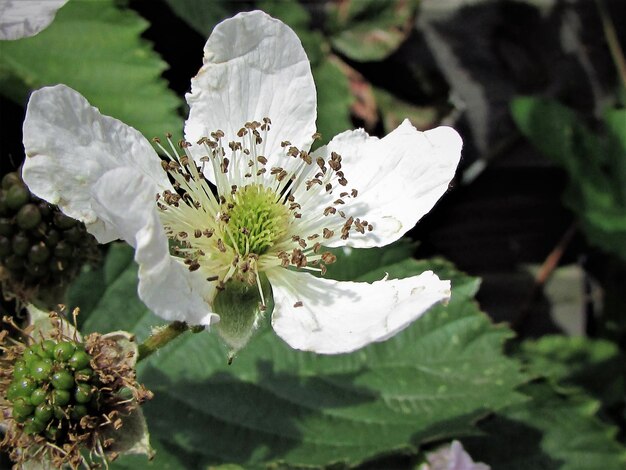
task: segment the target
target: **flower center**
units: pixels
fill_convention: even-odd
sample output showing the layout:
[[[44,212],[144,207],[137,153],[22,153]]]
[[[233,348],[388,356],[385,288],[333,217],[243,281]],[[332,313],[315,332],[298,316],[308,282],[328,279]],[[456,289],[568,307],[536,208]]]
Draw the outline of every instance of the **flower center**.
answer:
[[[289,212],[286,206],[282,203],[273,190],[262,186],[254,184],[246,186],[235,193],[232,197],[233,208],[228,213],[229,220],[227,224],[233,237],[226,238],[225,243],[238,251],[242,255],[253,253],[257,255],[262,255],[288,232]]]
[[[246,123],[229,142],[225,142],[225,133],[218,130],[192,144],[181,140],[178,150],[167,135],[169,150],[156,138],[155,143],[165,156],[162,165],[173,186],[157,195],[156,203],[165,232],[173,243],[171,254],[181,258],[190,271],[198,271],[210,282],[217,282],[216,288],[223,293],[230,280],[257,286],[263,309],[265,302],[259,274],[275,269],[286,268],[318,272],[324,276],[328,264],[335,262],[336,258],[332,253],[323,250],[323,245],[335,244],[356,232],[361,235],[373,230],[373,226],[364,219],[352,216],[352,202],[358,195],[357,188],[350,188],[342,167],[342,156],[336,153],[313,155],[292,145],[289,141],[282,141],[279,148],[265,149],[271,122],[270,118]],[[268,157],[264,155],[267,149],[272,152]]]

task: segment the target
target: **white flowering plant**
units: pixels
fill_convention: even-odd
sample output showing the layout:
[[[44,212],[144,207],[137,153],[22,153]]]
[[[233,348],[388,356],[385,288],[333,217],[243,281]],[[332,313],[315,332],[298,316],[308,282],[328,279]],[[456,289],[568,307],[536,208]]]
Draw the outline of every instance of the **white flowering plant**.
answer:
[[[315,136],[316,94],[309,63],[298,38],[289,27],[261,12],[242,13],[217,25],[204,49],[204,64],[192,82],[187,99],[191,112],[185,126],[185,140],[177,146],[168,138],[154,141],[164,160],[142,135],[119,121],[102,115],[76,92],[62,85],[38,90],[30,98],[24,123],[25,160],[22,175],[31,191],[82,222],[102,244],[120,238],[136,248],[135,259],[139,266],[139,297],[161,318],[215,327],[234,352],[245,345],[266,308],[268,295],[273,297],[272,325],[278,334],[293,347],[320,353],[343,353],[390,337],[438,302],[449,299],[450,285],[431,272],[401,280],[381,280],[372,284],[325,280],[323,274],[336,257],[323,247],[381,247],[397,240],[423,216],[447,189],[460,158],[461,139],[453,129],[444,127],[421,133],[406,121],[388,136],[380,140],[358,130],[344,132],[313,153],[308,152]],[[250,305],[235,300],[251,288],[258,294]],[[235,289],[235,297],[223,293]]]
[[[433,240],[449,238],[451,233],[431,226],[455,197],[463,199],[467,188],[456,189],[472,156],[457,131],[458,97],[429,82],[418,51],[417,5],[403,0],[344,2],[255,1],[250,4],[164,0],[153,2],[0,0],[0,92],[19,104],[24,162],[2,155],[14,171],[4,171],[0,188],[0,281],[7,307],[0,339],[3,367],[0,377],[1,445],[18,468],[90,468],[99,464],[116,468],[374,468],[485,469],[536,461],[545,468],[558,461],[572,462],[573,436],[552,422],[575,422],[585,451],[601,443],[595,462],[608,469],[625,457],[619,444],[595,418],[593,401],[585,394],[566,394],[552,369],[534,362],[544,345],[525,342],[508,355],[502,346],[514,336],[510,328],[494,324],[474,300],[480,282],[441,258],[414,260],[414,253],[432,255]],[[38,315],[39,327],[19,314],[24,304]]]

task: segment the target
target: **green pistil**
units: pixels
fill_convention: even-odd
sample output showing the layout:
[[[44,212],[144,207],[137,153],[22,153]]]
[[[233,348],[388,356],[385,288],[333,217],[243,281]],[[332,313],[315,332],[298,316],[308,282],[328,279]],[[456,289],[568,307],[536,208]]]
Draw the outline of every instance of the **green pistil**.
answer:
[[[228,211],[229,220],[228,225],[236,246],[240,254],[245,255],[251,253],[262,255],[279,239],[287,232],[289,217],[289,211],[277,198],[276,193],[272,190],[259,185],[249,185],[237,191],[230,202],[235,206]],[[233,243],[228,236],[224,241],[234,248]]]

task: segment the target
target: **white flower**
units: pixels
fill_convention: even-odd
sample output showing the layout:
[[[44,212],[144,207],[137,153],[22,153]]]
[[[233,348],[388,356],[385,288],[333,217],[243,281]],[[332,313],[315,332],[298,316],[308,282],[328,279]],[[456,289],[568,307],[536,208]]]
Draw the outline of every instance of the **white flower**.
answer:
[[[0,0],[0,39],[5,40],[13,40],[33,36],[47,27],[53,20],[56,13],[68,0]]]
[[[428,463],[420,466],[420,470],[490,470],[490,466],[483,463],[475,463],[470,456],[464,449],[461,443],[455,440],[450,444],[442,447],[433,452],[427,454],[427,459]]]
[[[295,33],[281,22],[257,11],[238,15],[217,25],[204,48],[204,65],[194,79],[187,99],[191,112],[185,126],[186,143],[177,148],[171,141],[156,142],[167,158],[162,162],[146,139],[134,129],[100,113],[76,92],[62,85],[34,91],[29,103],[24,128],[25,162],[22,176],[32,191],[83,222],[101,243],[121,238],[135,247],[139,273],[139,297],[157,314],[166,319],[206,325],[216,322],[222,313],[222,325],[240,321],[226,318],[231,313],[214,309],[224,286],[253,287],[256,303],[264,304],[267,296],[262,284],[269,279],[275,305],[271,322],[276,332],[294,348],[330,354],[348,352],[395,335],[436,303],[450,298],[450,284],[430,272],[400,280],[382,280],[372,283],[340,282],[313,276],[335,258],[322,247],[381,247],[398,239],[425,214],[446,190],[460,158],[461,138],[452,128],[441,127],[422,134],[406,121],[381,141],[360,130],[344,132],[318,151],[307,153],[315,134],[316,94],[308,59]],[[238,349],[248,338],[241,334],[241,344],[231,340],[231,347]]]

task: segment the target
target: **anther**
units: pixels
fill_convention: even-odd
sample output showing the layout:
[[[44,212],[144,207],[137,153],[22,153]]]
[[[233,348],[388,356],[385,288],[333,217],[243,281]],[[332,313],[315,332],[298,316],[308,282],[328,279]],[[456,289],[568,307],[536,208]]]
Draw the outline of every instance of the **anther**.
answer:
[[[327,264],[331,264],[337,261],[335,260],[337,259],[335,255],[329,252],[326,252],[321,255],[322,260]]]

